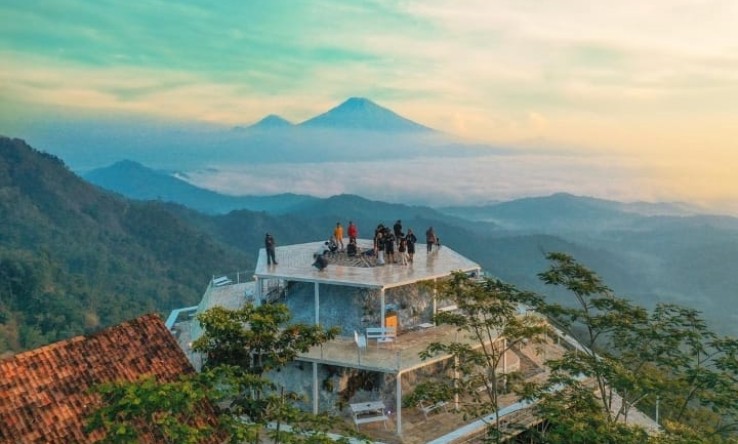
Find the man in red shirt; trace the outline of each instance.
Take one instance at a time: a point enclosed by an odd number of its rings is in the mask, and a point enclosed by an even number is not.
[[[357,226],[352,222],[354,221],[350,221],[348,227],[348,232],[349,242],[353,241],[355,242],[358,236],[358,231]]]

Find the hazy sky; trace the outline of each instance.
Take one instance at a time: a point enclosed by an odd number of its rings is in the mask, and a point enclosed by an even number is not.
[[[420,0],[359,2],[340,0],[98,1],[76,0],[0,0],[0,133],[22,137],[24,125],[30,120],[125,114],[232,124],[250,123],[272,112],[297,122],[330,108],[350,96],[365,96],[413,120],[462,137],[499,145],[582,152],[638,165],[635,188],[650,184],[645,198],[682,199],[714,205],[723,204],[738,207],[738,0],[621,0],[613,3],[584,0]],[[595,173],[606,176],[604,164]]]

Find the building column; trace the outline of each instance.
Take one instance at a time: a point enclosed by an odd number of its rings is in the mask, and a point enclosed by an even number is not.
[[[263,281],[257,276],[254,276],[255,286],[255,298],[254,305],[258,307],[259,306],[261,305],[262,293],[262,285]]]
[[[454,356],[454,366],[453,375],[455,388],[458,388],[459,372],[458,370],[459,362],[458,356]],[[458,390],[455,390],[454,399],[454,410],[457,411],[459,410],[459,397]]]
[[[320,324],[319,317],[319,283],[316,281],[314,284],[314,290],[315,312],[315,325],[319,325]]]
[[[312,395],[313,401],[313,414],[317,415],[319,412],[319,400],[318,377],[318,363],[313,361],[312,366],[313,380],[312,387],[313,397]]]
[[[437,280],[433,278],[432,304],[432,313],[434,317],[437,313],[437,290],[436,286]]]
[[[381,318],[380,321],[380,325],[383,329],[386,325],[385,324],[386,309],[385,304],[385,289],[381,287],[380,292],[380,313]]]
[[[402,436],[402,388],[401,383],[402,373],[398,371],[396,378],[396,433],[398,436]]]

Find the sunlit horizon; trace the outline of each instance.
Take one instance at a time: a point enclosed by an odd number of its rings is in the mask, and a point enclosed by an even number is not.
[[[511,172],[495,165],[495,173],[520,182],[518,195],[543,195],[562,191],[616,200],[684,201],[706,206],[718,212],[738,214],[738,100],[738,3],[727,1],[659,0],[646,4],[632,0],[605,5],[577,0],[530,2],[515,0],[452,2],[434,0],[348,4],[335,0],[299,1],[191,3],[149,2],[144,5],[119,2],[105,5],[74,0],[63,0],[42,6],[16,2],[1,4],[0,53],[4,61],[0,76],[0,133],[34,141],[43,125],[103,118],[202,122],[227,127],[252,123],[272,113],[297,123],[329,109],[349,97],[365,97],[412,120],[467,141],[520,150],[525,159],[514,162]],[[582,158],[573,165],[569,160],[572,153]],[[493,191],[501,185],[496,182],[485,184]],[[491,191],[490,201],[505,194]]]

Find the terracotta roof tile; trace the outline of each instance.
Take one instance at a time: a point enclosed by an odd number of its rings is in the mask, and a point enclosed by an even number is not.
[[[145,375],[153,375],[161,382],[173,381],[181,374],[195,371],[158,315],[150,314],[121,324],[88,336],[79,336],[0,360],[0,443],[43,443],[94,442],[102,438],[100,433],[86,435],[84,431],[86,417],[93,411],[98,396],[88,393],[88,389],[95,384],[119,380],[133,381]],[[212,425],[215,421],[212,407],[205,406],[202,420]]]

